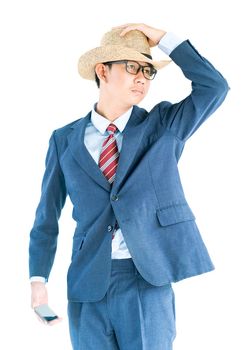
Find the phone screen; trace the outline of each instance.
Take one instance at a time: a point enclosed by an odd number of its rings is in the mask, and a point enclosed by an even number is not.
[[[46,304],[42,304],[44,305],[39,305],[39,306],[34,308],[34,310],[37,314],[43,321],[48,322],[52,321],[58,318],[57,314]]]

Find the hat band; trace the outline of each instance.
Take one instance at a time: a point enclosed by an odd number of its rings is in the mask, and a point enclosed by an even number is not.
[[[144,53],[140,53],[143,55],[152,60],[152,56],[148,54]]]

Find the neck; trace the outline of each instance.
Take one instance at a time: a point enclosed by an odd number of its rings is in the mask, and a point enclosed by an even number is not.
[[[107,119],[111,121],[113,121],[115,120],[130,109],[133,106],[126,105],[122,105],[118,103],[115,101],[108,101],[101,98],[100,98],[96,106],[96,111],[101,115]]]

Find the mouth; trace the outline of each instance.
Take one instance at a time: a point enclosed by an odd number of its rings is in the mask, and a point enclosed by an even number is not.
[[[131,92],[137,95],[142,95],[145,93],[141,90],[135,89],[130,90],[133,91]]]

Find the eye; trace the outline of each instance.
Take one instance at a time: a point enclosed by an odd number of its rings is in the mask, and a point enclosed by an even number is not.
[[[128,62],[127,65],[127,67],[130,71],[137,72],[138,68],[138,65],[137,64],[132,62]]]
[[[151,67],[147,66],[149,67],[144,67],[144,70],[145,74],[150,75],[152,74],[152,70]]]

